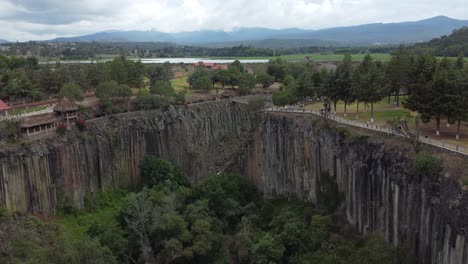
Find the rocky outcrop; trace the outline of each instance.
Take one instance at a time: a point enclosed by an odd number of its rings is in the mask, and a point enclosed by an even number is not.
[[[119,187],[134,189],[139,185],[139,163],[146,154],[153,154],[173,162],[184,170],[193,182],[210,173],[217,173],[226,167],[254,127],[252,115],[244,105],[227,101],[201,103],[177,110],[171,107],[168,111],[147,111],[122,114],[89,121],[89,131],[84,133],[78,132],[46,142],[5,147],[0,151],[0,206],[5,206],[13,212],[22,213],[53,213],[57,206],[68,201],[82,207],[87,196],[91,196],[96,192]]]
[[[337,183],[339,191],[344,195],[344,202],[348,221],[363,233],[374,231],[380,231],[387,240],[396,246],[408,240],[421,263],[468,263],[468,243],[466,234],[468,226],[468,196],[455,181],[439,175],[421,175],[410,169],[413,151],[405,148],[404,143],[393,146],[380,140],[371,140],[341,128],[337,129],[329,125],[316,125],[319,121],[304,117],[270,114],[257,129],[245,156],[241,158],[241,170],[266,196],[273,197],[278,196],[306,200],[316,204],[322,202],[320,195],[324,187],[325,177],[330,177]],[[373,138],[379,138],[377,133]]]

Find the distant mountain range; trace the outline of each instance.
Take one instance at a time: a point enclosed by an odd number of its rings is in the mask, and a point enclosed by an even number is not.
[[[217,48],[232,47],[241,45],[268,49],[291,48],[314,47],[322,47],[339,46],[339,42],[321,40],[311,39],[263,39],[261,40],[233,41],[229,42],[216,42],[196,44],[193,45],[209,48]]]
[[[207,30],[190,32],[166,33],[155,31],[106,31],[83,36],[58,38],[49,41],[54,42],[89,42],[93,41],[102,42],[170,42],[178,44],[209,46],[221,46],[218,44],[229,46],[237,45],[242,43],[255,46],[264,46],[266,41],[275,42],[275,47],[305,46],[326,45],[363,45],[413,43],[427,41],[440,36],[449,34],[454,30],[468,25],[468,20],[458,20],[443,16],[439,16],[419,21],[395,23],[378,23],[355,26],[331,28],[319,30],[306,30],[294,28],[286,29],[248,28],[242,28],[232,31],[221,31]]]
[[[9,41],[2,39],[0,39],[0,44],[7,43],[9,43]]]

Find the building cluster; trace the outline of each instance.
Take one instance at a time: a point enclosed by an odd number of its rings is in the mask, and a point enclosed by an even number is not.
[[[213,70],[226,70],[228,69],[228,65],[227,64],[209,63],[203,62],[199,62],[199,63],[194,64],[195,68],[202,67],[202,66],[208,69]]]
[[[53,107],[53,111],[45,113],[40,112],[37,114],[32,113],[31,115],[20,117],[15,118],[18,122],[18,126],[22,134],[26,136],[33,136],[46,133],[55,131],[59,124],[64,124],[68,126],[75,123],[78,118],[78,106],[71,101],[65,98],[58,103]],[[8,116],[8,111],[12,108],[0,100],[0,113],[4,116]]]

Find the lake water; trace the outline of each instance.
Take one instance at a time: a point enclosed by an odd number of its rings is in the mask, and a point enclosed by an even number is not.
[[[161,64],[167,62],[174,64],[178,64],[182,63],[187,64],[193,64],[202,61],[206,63],[231,63],[235,61],[234,59],[219,59],[197,58],[145,58],[140,61],[145,64],[150,64],[154,63],[157,64]],[[102,59],[100,60],[68,60],[60,61],[60,63],[65,64],[87,64],[95,62],[104,62],[112,59]],[[264,59],[240,59],[239,61],[242,63],[266,63],[270,60]],[[56,63],[56,61],[43,61],[39,63],[41,64]],[[139,59],[130,59],[136,61]]]

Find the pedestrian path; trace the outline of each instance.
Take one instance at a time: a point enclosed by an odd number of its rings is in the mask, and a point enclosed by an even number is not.
[[[342,124],[348,125],[352,126],[385,133],[390,135],[403,136],[399,131],[388,127],[370,124],[347,119],[327,112],[326,118]],[[468,155],[468,148],[466,147],[454,144],[448,143],[444,141],[434,139],[427,137],[420,137],[420,142],[433,146],[444,149],[464,155]],[[311,110],[294,107],[273,107],[263,110],[269,112],[275,112],[298,113],[302,113],[311,114],[319,116],[324,117],[323,113],[319,111],[315,110]]]

